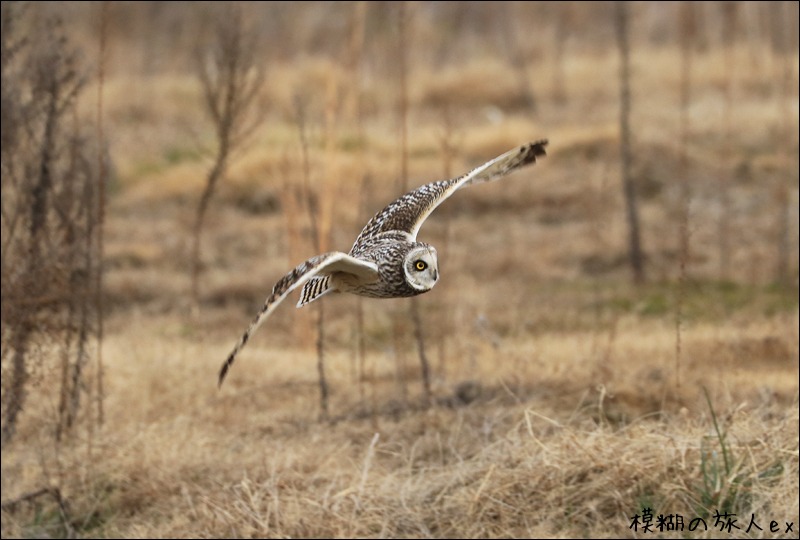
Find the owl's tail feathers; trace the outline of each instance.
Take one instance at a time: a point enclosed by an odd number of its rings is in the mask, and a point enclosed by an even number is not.
[[[306,282],[303,286],[299,300],[295,307],[299,308],[314,301],[327,294],[336,290],[331,283],[331,275],[324,275],[326,276],[315,277]]]

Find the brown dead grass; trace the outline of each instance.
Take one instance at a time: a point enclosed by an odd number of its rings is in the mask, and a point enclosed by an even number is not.
[[[25,435],[30,444],[3,452],[4,468],[23,485],[37,482],[45,462],[69,503],[75,526],[90,536],[182,537],[189,536],[334,536],[602,536],[627,529],[631,517],[647,504],[657,512],[695,516],[704,511],[701,451],[717,443],[711,418],[699,388],[708,386],[742,485],[738,497],[748,497],[747,508],[763,519],[797,520],[797,364],[796,315],[748,325],[706,324],[687,332],[683,383],[677,391],[668,370],[673,333],[670,325],[629,320],[619,324],[610,347],[591,332],[540,338],[481,350],[472,381],[480,390],[474,401],[464,404],[455,397],[460,376],[437,384],[441,404],[425,411],[385,399],[397,393],[390,366],[379,363],[371,390],[382,396],[374,418],[358,400],[345,353],[331,355],[334,420],[318,422],[312,355],[253,343],[226,388],[217,393],[212,376],[228,345],[215,336],[193,334],[170,317],[124,317],[137,331],[120,332],[118,319],[108,341],[108,428],[89,441],[79,436],[73,447],[54,458],[34,431]],[[4,515],[4,530],[11,536],[53,533],[48,522],[33,527],[26,512]],[[416,388],[418,376],[407,382]]]

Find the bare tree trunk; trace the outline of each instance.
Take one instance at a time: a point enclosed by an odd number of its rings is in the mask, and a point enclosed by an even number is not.
[[[505,21],[503,28],[502,35],[507,54],[511,65],[516,75],[519,91],[523,97],[525,106],[531,114],[536,114],[536,100],[531,79],[528,73],[527,64],[525,57],[525,52],[522,48],[518,37],[515,23],[518,17],[516,10],[518,3],[506,3],[503,7],[503,14]]]
[[[357,295],[356,300],[356,323],[357,345],[357,374],[359,393],[359,398],[362,405],[365,403],[365,389],[364,387],[366,375],[366,347],[365,338],[364,315],[363,297]],[[359,215],[363,216],[365,214],[368,200],[367,193],[370,191],[369,186],[369,174],[364,174],[362,178],[361,188],[360,209]],[[361,122],[359,119],[359,127],[360,139],[363,135],[361,126]],[[360,159],[363,163],[363,154]],[[376,384],[373,378],[372,385]],[[373,385],[373,398],[375,393]]]
[[[322,241],[320,224],[318,218],[318,206],[317,201],[311,189],[309,154],[309,146],[306,131],[305,104],[301,97],[295,97],[295,104],[296,115],[295,119],[301,146],[303,165],[303,187],[307,209],[311,225],[312,242],[318,253],[322,253]],[[321,415],[323,419],[328,417],[329,408],[328,404],[329,390],[325,373],[324,356],[324,313],[323,302],[317,301],[314,306],[316,313],[316,342],[318,381],[320,392],[320,401]]]
[[[345,58],[345,64],[349,73],[345,111],[347,118],[355,124],[358,144],[356,148],[358,169],[361,179],[358,218],[364,217],[366,211],[369,176],[365,162],[364,151],[366,142],[363,122],[362,91],[361,76],[363,65],[366,19],[369,3],[360,0],[354,3],[350,19],[350,33]],[[356,296],[356,354],[354,360],[354,378],[358,387],[359,401],[362,407],[365,403],[365,373],[366,349],[364,327],[363,297]]]
[[[403,338],[406,333],[405,314],[398,310],[393,315],[393,341],[395,356],[395,383],[396,387],[399,392],[401,401],[405,405],[407,402],[408,394],[405,377],[406,367],[406,359]]]
[[[359,397],[359,402],[363,405],[365,402],[365,390],[364,386],[365,380],[365,373],[366,353],[364,327],[364,317],[363,302],[361,297],[357,297],[356,304],[356,328],[357,350],[357,369],[356,374]]]
[[[631,147],[630,112],[631,105],[630,84],[630,50],[628,25],[629,21],[629,7],[626,1],[617,1],[615,14],[616,30],[621,62],[620,75],[620,139],[623,187],[626,204],[626,211],[629,235],[629,258],[633,273],[634,282],[638,284],[643,283],[645,278],[644,261],[640,237],[640,227],[637,196],[634,181],[631,175],[632,152]]]
[[[360,143],[364,142],[359,138],[363,136],[362,113],[361,77],[364,48],[366,17],[369,4],[365,0],[360,0],[354,3],[350,21],[350,35],[344,62],[350,75],[347,90],[345,110],[348,117],[355,120]],[[359,148],[363,148],[363,144],[359,144]]]
[[[556,18],[556,23],[554,28],[555,36],[555,45],[552,58],[553,72],[553,84],[552,97],[555,102],[561,104],[567,102],[567,95],[565,79],[565,69],[564,52],[566,48],[566,39],[568,35],[570,22],[572,17],[572,4],[566,3],[557,3],[553,5],[557,11]]]
[[[691,88],[692,54],[696,30],[693,4],[685,0],[679,6],[679,18],[681,65],[679,120],[679,152],[678,177],[680,184],[680,193],[678,217],[679,221],[679,240],[678,245],[679,269],[675,307],[675,329],[676,333],[675,356],[675,372],[676,388],[680,388],[680,372],[682,349],[683,306],[689,254],[689,207],[691,198],[689,177],[689,170],[687,153],[689,144],[690,126],[689,110],[691,102]]]
[[[28,380],[28,373],[26,363],[26,357],[30,334],[30,325],[20,325],[15,331],[11,339],[13,353],[12,362],[11,383],[6,387],[5,404],[5,413],[3,418],[2,431],[0,446],[4,446],[12,439],[16,429],[16,424],[24,403],[26,395],[26,384]]]
[[[790,165],[797,156],[793,151],[798,132],[795,122],[797,115],[793,113],[793,104],[796,98],[795,87],[797,78],[794,72],[794,53],[797,49],[793,42],[798,30],[797,26],[798,20],[797,15],[788,14],[789,9],[796,9],[795,4],[779,3],[772,8],[779,12],[773,34],[777,34],[781,46],[773,48],[773,55],[779,58],[774,62],[778,68],[776,79],[779,83],[778,100],[780,133],[783,132],[781,150],[785,156],[786,163]],[[791,235],[792,228],[791,217],[792,200],[790,200],[791,186],[797,179],[796,175],[789,172],[786,179],[779,177],[776,181],[774,197],[778,209],[775,216],[776,248],[775,281],[780,284],[788,286],[790,279],[790,256],[793,244],[797,249],[797,239],[792,242]]]
[[[399,93],[397,104],[397,109],[400,131],[400,174],[398,180],[398,193],[406,193],[408,186],[408,161],[407,126],[408,118],[407,49],[407,4],[404,0],[397,4],[397,29],[398,35],[395,64],[397,70]],[[393,338],[395,353],[395,381],[400,391],[402,402],[407,402],[407,392],[405,378],[405,351],[402,337],[405,329],[405,325],[402,320],[406,315],[398,310],[393,313]]]
[[[414,333],[417,346],[417,350],[421,366],[421,372],[423,384],[424,398],[427,404],[430,404],[431,397],[430,374],[429,364],[425,350],[425,346],[422,319],[419,310],[419,305],[416,299],[412,299],[411,306],[411,315],[414,326]]]
[[[105,64],[106,48],[109,14],[109,2],[104,0],[101,4],[99,40],[98,78],[97,99],[97,130],[98,158],[97,228],[96,236],[97,242],[95,285],[95,308],[97,319],[97,351],[96,398],[97,419],[98,425],[102,426],[104,422],[104,410],[103,406],[104,392],[103,346],[104,326],[103,279],[104,269],[104,231],[105,209],[105,184],[107,180],[105,140],[103,117],[103,93],[105,78]]]
[[[60,395],[59,416],[55,436],[57,441],[75,424],[80,407],[80,397],[83,390],[84,369],[89,360],[87,346],[91,332],[91,305],[94,300],[91,290],[93,276],[92,272],[96,270],[95,262],[96,228],[94,189],[91,178],[87,178],[81,198],[85,206],[83,214],[85,221],[82,254],[77,245],[80,240],[75,233],[73,223],[65,222],[62,226],[64,230],[62,244],[68,247],[68,266],[74,269],[69,277],[70,282],[65,324],[66,328],[62,354],[62,385]],[[74,360],[70,365],[70,359],[73,355],[73,338],[76,334],[77,340],[75,344]],[[72,148],[71,157],[74,161],[78,159],[76,148]],[[93,417],[89,414],[89,429],[93,429]],[[82,260],[78,261],[81,254]]]
[[[731,119],[733,111],[733,73],[735,65],[734,50],[736,15],[736,2],[723,2],[722,7],[722,27],[724,55],[723,103],[722,152],[718,182],[718,192],[720,203],[720,212],[717,224],[719,258],[718,278],[722,281],[730,279],[731,246],[730,241],[730,232],[731,209],[730,193],[732,150],[732,138]]]
[[[408,189],[408,76],[407,48],[410,42],[408,38],[409,30],[409,21],[411,17],[410,7],[404,0],[399,4],[398,27],[398,61],[400,96],[398,107],[398,114],[400,121],[401,139],[400,143],[401,157],[400,194],[406,193]],[[422,319],[417,305],[419,299],[414,297],[410,299],[409,314],[414,326],[414,332],[421,368],[424,392],[426,401],[430,401],[430,370],[424,344],[424,335],[422,327]],[[402,341],[396,338],[398,359],[403,353],[401,349]],[[405,387],[404,376],[399,380],[403,386],[403,393],[405,396]],[[395,332],[399,331],[402,325],[395,325]]]
[[[398,42],[397,57],[398,81],[400,93],[398,104],[398,113],[400,124],[400,130],[401,170],[399,178],[399,193],[404,194],[408,189],[408,145],[407,141],[408,121],[408,93],[407,70],[407,27],[408,9],[406,1],[400,1],[398,5]]]
[[[441,311],[439,317],[441,331],[438,341],[438,361],[437,372],[440,379],[446,379],[446,366],[448,353],[447,348],[451,330],[453,317],[452,312],[455,308],[454,301],[449,294],[444,294]],[[453,130],[453,119],[449,105],[444,103],[441,112],[443,129],[440,140],[440,145],[443,164],[443,178],[452,178],[452,166],[455,150]],[[443,221],[442,253],[449,252],[452,224],[449,216],[445,215],[439,218]]]
[[[324,358],[324,302],[317,302],[316,312],[317,314],[317,338],[316,342],[317,358],[317,365],[320,393],[320,398],[321,414],[323,419],[327,419],[329,412],[329,388],[327,382],[325,373]]]

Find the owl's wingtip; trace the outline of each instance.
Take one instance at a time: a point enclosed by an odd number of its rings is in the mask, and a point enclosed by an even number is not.
[[[546,155],[545,147],[549,144],[549,139],[544,138],[537,141],[533,142],[528,145],[534,152],[537,155]]]
[[[524,164],[535,162],[538,157],[547,156],[545,148],[549,143],[548,139],[541,139],[524,145],[519,148],[519,153],[524,161]]]

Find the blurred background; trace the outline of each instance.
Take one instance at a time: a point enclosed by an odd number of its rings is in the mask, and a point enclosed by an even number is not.
[[[86,534],[146,534],[105,516],[95,530],[66,519],[97,503],[98,492],[64,472],[90,447],[101,470],[138,468],[102,444],[151,436],[163,448],[170,432],[187,441],[258,431],[243,445],[300,444],[318,416],[370,436],[401,416],[426,425],[421,410],[477,406],[476,434],[491,416],[518,422],[521,407],[536,407],[567,425],[579,410],[594,422],[624,425],[646,414],[696,414],[708,408],[698,381],[706,381],[724,411],[766,406],[778,426],[786,427],[775,411],[797,410],[798,202],[798,10],[796,2],[2,2],[2,410],[4,535],[33,534],[27,500],[57,508],[46,527]],[[548,157],[508,178],[457,193],[429,218],[419,237],[438,248],[442,277],[435,290],[412,301],[331,297],[299,311],[283,305],[245,348],[222,392],[215,394],[216,370],[278,279],[294,266],[323,250],[347,251],[368,218],[400,195],[424,183],[460,175],[509,149],[542,138],[549,138]],[[367,534],[373,529],[304,529],[287,517],[252,534]],[[529,535],[531,528],[446,528],[444,534]],[[238,495],[242,469],[225,461],[225,480]],[[230,535],[230,520],[217,515],[205,532]],[[208,464],[215,449],[199,445],[190,463]],[[209,485],[182,484],[196,505]],[[145,476],[148,490],[172,478],[164,472]],[[159,536],[183,530],[173,525],[143,531]],[[298,496],[315,499],[317,492],[298,488]],[[421,435],[409,426],[408,445]]]

